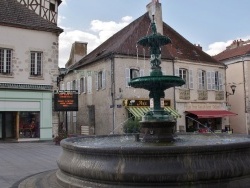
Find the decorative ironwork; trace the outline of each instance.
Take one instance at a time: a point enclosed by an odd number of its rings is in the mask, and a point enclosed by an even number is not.
[[[52,91],[53,87],[52,85],[41,85],[25,84],[9,83],[0,83],[0,89],[18,89],[33,90],[41,90]]]
[[[198,100],[207,100],[208,98],[208,92],[204,90],[199,90],[198,93]]]
[[[188,100],[190,100],[190,90],[179,90],[179,99]]]
[[[216,91],[215,94],[215,100],[224,100],[225,93],[223,92],[225,91]]]

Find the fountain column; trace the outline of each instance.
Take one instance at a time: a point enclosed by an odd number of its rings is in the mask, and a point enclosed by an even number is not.
[[[161,46],[171,43],[171,40],[167,37],[157,33],[156,25],[153,18],[153,22],[151,24],[152,34],[148,36],[141,38],[137,43],[144,47],[149,47],[150,49],[151,61],[150,59],[151,71],[150,76],[144,77],[139,77],[135,78],[130,81],[129,85],[136,88],[141,88],[145,89],[149,91],[149,98],[152,100],[153,106],[149,112],[143,117],[140,123],[140,137],[142,141],[147,142],[170,142],[174,140],[174,134],[175,130],[176,122],[175,118],[169,113],[164,110],[164,105],[161,105],[161,99],[165,100],[164,99],[165,95],[164,90],[176,86],[181,86],[186,82],[179,77],[173,76],[166,76],[162,74],[161,67]]]

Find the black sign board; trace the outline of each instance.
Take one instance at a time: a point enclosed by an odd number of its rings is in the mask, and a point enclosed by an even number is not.
[[[123,101],[123,105],[125,106],[142,107],[149,107],[150,105],[150,100],[148,99],[126,99]],[[164,106],[171,106],[170,101],[171,100],[164,100]]]
[[[61,90],[55,93],[54,94],[54,110],[57,111],[78,111],[78,91],[76,90]]]

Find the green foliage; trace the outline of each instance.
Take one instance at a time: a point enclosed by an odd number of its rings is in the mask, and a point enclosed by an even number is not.
[[[123,127],[123,131],[126,133],[138,133],[140,130],[139,120],[138,119],[132,120],[131,119],[129,120],[125,123]]]

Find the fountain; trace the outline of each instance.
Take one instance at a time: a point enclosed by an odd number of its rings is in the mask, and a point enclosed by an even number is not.
[[[151,25],[152,29],[152,34],[139,40],[138,43],[143,46],[150,47],[151,51],[151,67],[152,71],[149,76],[135,78],[131,80],[130,85],[136,88],[143,88],[150,91],[149,97],[151,98],[153,105],[150,112],[145,115],[140,123],[141,127],[140,136],[128,135],[90,136],[70,138],[61,141],[61,145],[63,150],[58,160],[58,169],[56,173],[57,182],[63,187],[128,187],[216,187],[220,186],[225,187],[245,187],[250,184],[250,141],[247,135],[204,134],[192,133],[175,134],[175,129],[176,121],[170,114],[164,111],[161,102],[161,98],[164,98],[164,90],[171,87],[184,85],[184,81],[179,77],[162,75],[160,64],[160,60],[161,54],[160,47],[171,42],[170,39],[157,33],[154,20]]]

